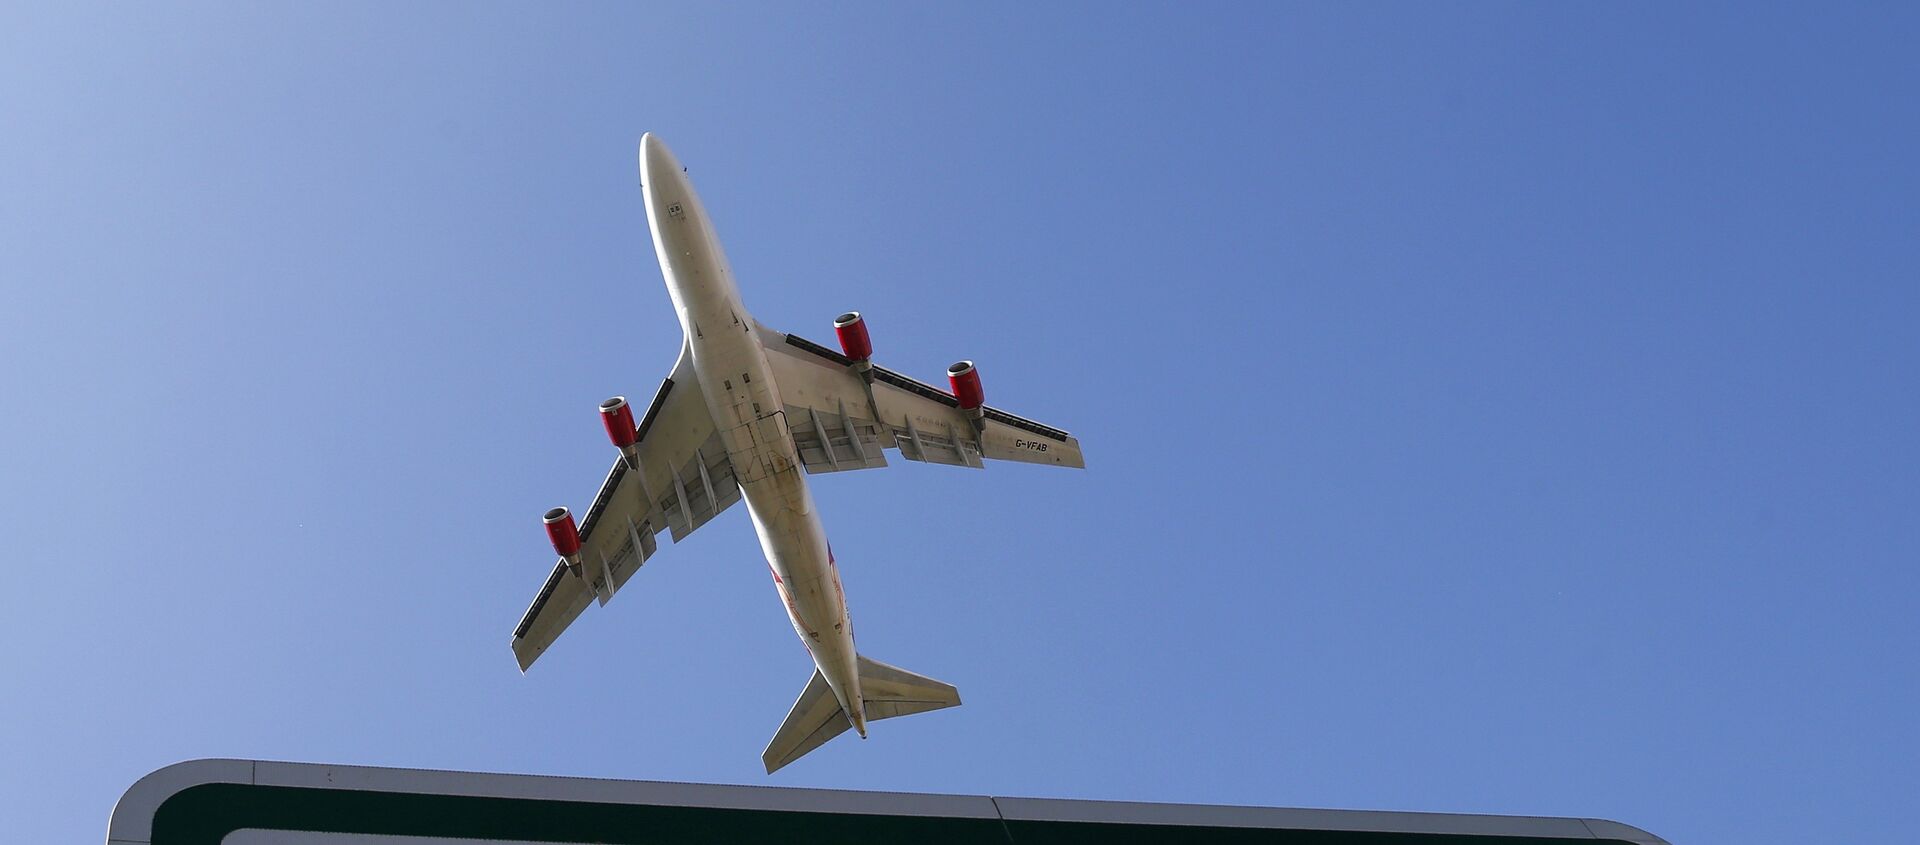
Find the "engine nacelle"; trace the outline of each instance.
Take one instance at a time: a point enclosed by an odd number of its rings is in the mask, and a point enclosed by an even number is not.
[[[843,352],[849,358],[856,362],[870,362],[873,350],[868,330],[860,313],[855,310],[841,315],[834,322],[834,328]]]
[[[631,407],[624,396],[615,396],[600,403],[600,411],[605,429],[612,443],[623,451],[637,443],[638,435]]]
[[[628,467],[636,472],[642,470],[639,458],[639,435],[635,424],[631,406],[623,396],[616,396],[600,403],[600,411],[604,426],[611,442],[621,451]]]
[[[571,572],[576,575],[580,574],[580,556],[581,540],[573,517],[566,507],[556,507],[547,512],[542,519],[555,552],[566,561]]]
[[[976,430],[984,427],[984,391],[977,369],[972,361],[963,360],[955,363],[948,368],[948,376],[952,393],[958,402],[958,406],[974,423]]]

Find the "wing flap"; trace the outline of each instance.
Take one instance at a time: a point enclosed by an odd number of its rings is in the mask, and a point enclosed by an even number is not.
[[[888,444],[882,438],[888,433],[873,421],[846,413],[844,409],[836,409],[838,413],[808,407],[788,405],[786,410],[792,435],[802,463],[811,474],[887,466],[884,450]]]
[[[665,516],[673,541],[677,543],[741,498],[741,490],[720,436],[716,433],[671,471],[671,488],[661,502],[661,509]]]
[[[956,411],[929,415],[907,402],[901,402],[884,390],[876,391],[880,412],[886,416],[902,457],[916,461],[977,468],[983,467],[980,449],[972,436],[972,424]]]

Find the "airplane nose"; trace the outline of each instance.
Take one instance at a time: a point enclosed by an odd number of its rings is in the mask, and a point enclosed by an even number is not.
[[[651,184],[656,177],[681,172],[679,164],[664,142],[655,133],[647,132],[641,138],[639,156],[643,182]]]

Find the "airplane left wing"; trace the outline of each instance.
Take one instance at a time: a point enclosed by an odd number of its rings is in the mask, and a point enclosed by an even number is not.
[[[759,325],[759,334],[780,386],[790,432],[809,474],[886,466],[885,449],[896,449],[908,460],[982,468],[986,459],[1078,468],[1085,466],[1078,440],[1064,431],[985,405],[978,429],[953,395],[905,375],[877,365],[870,366],[871,382],[856,373],[855,362],[841,353],[805,339]]]
[[[690,347],[684,346],[678,361],[638,424],[638,468],[629,465],[626,456],[618,457],[579,526],[581,571],[575,575],[564,558],[558,561],[515,630],[512,648],[524,672],[594,599],[604,605],[657,549],[655,535],[665,529],[677,543],[740,498],[740,489],[692,368]]]

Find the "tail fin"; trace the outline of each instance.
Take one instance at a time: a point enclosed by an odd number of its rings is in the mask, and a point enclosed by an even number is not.
[[[774,772],[849,729],[852,722],[822,674],[817,669],[762,755],[768,773]],[[951,685],[860,656],[858,669],[866,719],[876,720],[956,706],[961,703],[956,688]]]

